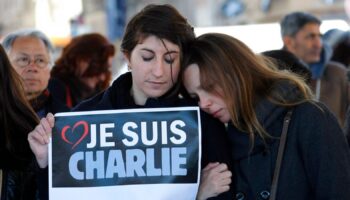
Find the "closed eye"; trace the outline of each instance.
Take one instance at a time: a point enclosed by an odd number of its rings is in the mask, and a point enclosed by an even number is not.
[[[169,53],[165,55],[164,59],[167,64],[172,64],[174,61],[175,60],[173,56],[172,57],[172,53]]]
[[[149,57],[142,57],[143,61],[147,61],[145,62],[150,61],[155,57],[153,56]]]
[[[172,64],[174,61],[174,59],[165,59],[165,62],[168,64]]]
[[[190,94],[189,96],[191,96],[189,97],[197,101],[198,103],[200,100],[198,96],[194,94]]]

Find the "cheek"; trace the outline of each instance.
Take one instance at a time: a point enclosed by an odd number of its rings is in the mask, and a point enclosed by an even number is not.
[[[176,64],[172,66],[172,74],[171,74],[175,81],[177,80],[180,72],[180,64]]]
[[[44,71],[43,71],[41,75],[41,79],[44,84],[47,84],[50,78],[50,70],[48,69]]]

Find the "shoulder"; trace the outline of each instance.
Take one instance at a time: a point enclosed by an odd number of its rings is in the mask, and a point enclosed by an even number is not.
[[[51,89],[53,90],[51,91],[55,91],[57,89],[64,89],[65,87],[65,83],[59,79],[55,78],[51,78],[49,79],[48,88]]]
[[[295,107],[290,124],[291,128],[296,134],[299,139],[300,144],[305,144],[311,146],[310,144],[317,145],[315,146],[321,145],[328,146],[324,144],[340,145],[345,142],[345,136],[335,116],[324,104],[317,102],[306,102],[308,103],[303,103]]]
[[[331,125],[335,124],[336,125],[338,124],[336,118],[333,113],[329,110],[327,106],[320,102],[310,101],[311,102],[306,102],[299,105],[295,106],[293,113],[298,120],[299,121],[300,119],[301,124],[308,124],[309,126],[313,124],[318,124],[319,126],[326,125]],[[329,122],[329,124],[319,124],[322,122]]]
[[[333,75],[337,75],[339,79],[339,76],[346,76],[347,71],[348,71],[346,67],[341,63],[333,61],[329,61],[331,62],[328,62],[326,66],[328,67],[326,69],[329,74],[333,76]]]
[[[128,100],[130,95],[130,89],[132,84],[131,75],[130,73],[127,73],[120,76],[115,80],[113,81],[112,85],[102,92],[93,97],[82,102],[75,107],[74,106],[73,111],[80,111],[99,110],[103,110],[116,109],[121,106],[128,104]]]
[[[70,110],[70,108],[69,108],[63,103],[55,96],[51,93],[50,94],[50,112],[52,112],[54,114],[60,112],[69,112]]]
[[[108,88],[108,89],[104,91],[89,99],[83,101],[77,105],[71,110],[74,111],[81,111],[100,110],[105,110],[112,109],[112,103],[110,99],[110,89],[112,88]]]

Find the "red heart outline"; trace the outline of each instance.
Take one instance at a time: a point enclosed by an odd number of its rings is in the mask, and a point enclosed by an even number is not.
[[[72,129],[71,133],[74,133],[75,128],[81,125],[83,125],[84,131],[81,137],[74,143],[68,140],[66,136],[66,134],[67,130],[71,128],[69,125],[64,126],[61,132],[61,137],[65,142],[69,144],[73,144],[72,148],[73,149],[79,144],[80,144],[83,139],[87,136],[88,132],[88,125],[86,121],[80,121],[76,122]]]

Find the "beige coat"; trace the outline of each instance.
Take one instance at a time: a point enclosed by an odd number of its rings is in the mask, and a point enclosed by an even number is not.
[[[337,118],[340,125],[344,127],[345,118],[347,109],[350,102],[350,85],[348,80],[347,75],[348,70],[342,64],[335,62],[329,62],[326,66],[324,73],[321,79],[311,80],[311,87],[319,101],[325,104],[333,113]]]

